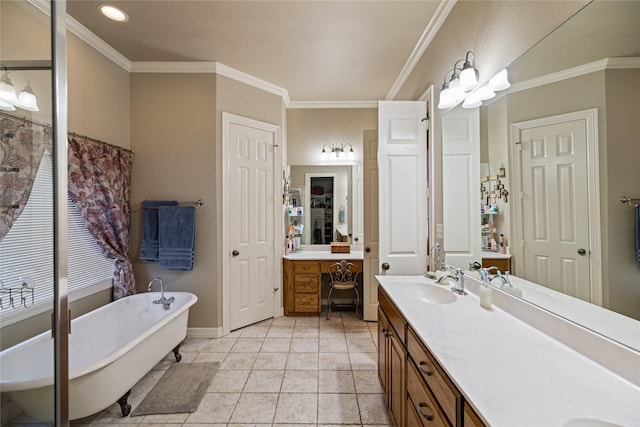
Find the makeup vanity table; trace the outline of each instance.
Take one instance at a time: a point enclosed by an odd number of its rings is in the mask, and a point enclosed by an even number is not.
[[[343,259],[356,264],[360,270],[360,277],[362,277],[364,254],[362,250],[353,250],[349,253],[332,253],[328,250],[303,250],[283,256],[283,276],[284,312],[285,316],[318,315],[322,310],[322,274],[328,274],[329,266]]]

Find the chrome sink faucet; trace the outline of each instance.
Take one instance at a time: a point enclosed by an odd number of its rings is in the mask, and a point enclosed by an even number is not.
[[[151,291],[153,283],[157,280],[160,284],[161,298],[153,301],[153,304],[162,304],[165,310],[168,310],[175,299],[173,296],[168,299],[164,297],[163,280],[157,277],[155,277],[149,282],[148,287],[148,291]]]
[[[460,268],[449,266],[445,264],[441,267],[441,271],[447,271],[447,273],[439,278],[436,282],[440,284],[447,280],[452,280],[453,282],[452,292],[456,293],[460,295],[467,295],[467,293],[464,289],[464,271]],[[455,274],[453,275],[448,272],[452,270]]]

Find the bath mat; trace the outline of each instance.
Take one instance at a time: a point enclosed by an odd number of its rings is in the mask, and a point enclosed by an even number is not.
[[[130,415],[137,416],[155,414],[191,413],[196,411],[200,402],[204,396],[219,366],[219,362],[206,362],[202,363],[173,363],[156,384]]]

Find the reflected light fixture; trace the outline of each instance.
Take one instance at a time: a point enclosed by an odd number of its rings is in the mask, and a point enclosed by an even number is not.
[[[101,4],[98,6],[101,13],[108,18],[117,22],[127,22],[129,19],[128,15],[122,10],[112,5],[106,4]]]
[[[498,73],[490,79],[489,84],[489,88],[495,91],[499,91],[504,90],[510,87],[510,84],[508,80],[508,74],[506,69],[504,69]]]
[[[39,110],[37,103],[37,99],[31,87],[28,79],[20,73],[5,71],[0,79],[0,109],[7,111],[15,111],[17,107],[25,110],[34,112]],[[9,76],[10,74],[19,76],[25,80],[26,84],[23,89],[19,94],[16,94],[15,86]]]
[[[321,152],[321,160],[337,160],[345,158],[348,160],[352,160],[355,156],[354,152],[353,147],[350,143],[342,144],[344,143],[334,144],[333,143],[329,146],[328,144],[324,144]],[[350,149],[346,151],[347,147]]]

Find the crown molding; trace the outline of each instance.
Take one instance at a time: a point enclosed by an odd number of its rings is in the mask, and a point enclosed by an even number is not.
[[[213,73],[221,75],[246,84],[276,95],[282,97],[284,103],[288,106],[290,99],[287,90],[271,83],[218,62],[201,62],[132,62],[131,73]]]
[[[288,106],[289,109],[362,109],[377,108],[378,101],[291,101]]]
[[[123,55],[113,48],[67,13],[66,18],[66,26],[67,30],[74,34],[81,40],[86,43],[100,53],[117,65],[129,72],[131,69],[131,62]],[[42,0],[28,0],[28,2],[47,16],[51,16],[51,10],[49,2]]]
[[[446,19],[457,0],[450,0],[444,1],[439,4],[437,9],[413,50],[386,96],[385,100],[393,100],[407,80],[410,75]]]
[[[617,57],[613,58],[606,58],[556,72],[514,84],[504,94],[512,93],[573,78],[599,71],[607,69],[623,69],[640,68],[640,57]]]

